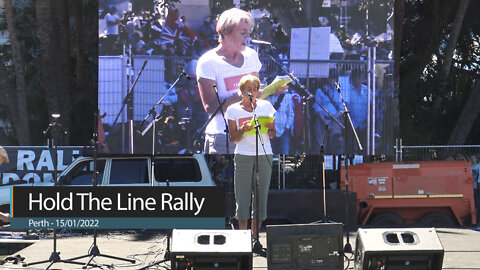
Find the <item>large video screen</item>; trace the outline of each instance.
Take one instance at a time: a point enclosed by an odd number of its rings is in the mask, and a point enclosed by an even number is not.
[[[98,108],[102,116],[100,133],[101,151],[113,153],[160,153],[164,154],[211,153],[214,147],[221,153],[233,153],[235,145],[226,135],[224,115],[229,105],[241,101],[238,83],[243,74],[253,74],[259,77],[261,90],[268,86],[274,90],[257,98],[267,100],[275,110],[275,136],[269,141],[274,154],[290,154],[297,153],[318,154],[323,149],[326,154],[393,154],[393,116],[396,109],[393,105],[393,0],[381,1],[342,0],[306,1],[266,1],[264,6],[253,1],[140,1],[123,1],[101,0],[99,22],[99,59]],[[240,57],[226,57],[223,50],[232,51],[231,42],[235,38],[232,34],[218,35],[216,28],[221,14],[234,6],[251,13],[253,24],[250,33],[238,33],[245,45]],[[211,53],[226,63],[203,65],[202,56]],[[278,87],[278,81],[290,81],[285,87]],[[247,68],[252,57],[260,61]],[[230,69],[239,69],[244,71],[230,74]],[[213,84],[219,94],[217,98]]]

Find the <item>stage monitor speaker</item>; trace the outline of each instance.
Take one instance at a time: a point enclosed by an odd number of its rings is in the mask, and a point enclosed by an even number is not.
[[[237,270],[243,270],[252,269],[252,253],[251,230],[198,230],[174,229],[172,233],[171,258],[171,270],[201,270],[214,269]]]
[[[306,224],[270,225],[266,227],[267,235],[268,270],[293,269],[313,269],[340,270],[344,268],[343,257],[343,225],[340,223],[320,223],[316,224]]]
[[[442,269],[444,250],[442,245],[437,235],[435,228],[404,228],[400,229],[392,228],[377,228],[373,229],[359,229],[357,233],[355,255],[354,270],[381,270],[385,269],[392,270],[438,270]]]

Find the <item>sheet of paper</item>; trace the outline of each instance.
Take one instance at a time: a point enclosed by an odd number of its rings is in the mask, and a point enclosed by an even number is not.
[[[273,122],[274,121],[274,117],[267,117],[259,116],[258,118],[258,122],[260,126],[260,130],[261,134],[266,134],[268,130],[268,128],[264,125],[267,123]],[[244,133],[244,134],[249,135],[255,135],[255,128],[253,128],[253,129]],[[250,125],[255,126],[254,118],[252,117],[251,121],[249,123]]]
[[[262,91],[263,91],[261,96],[260,99],[265,99],[267,98],[274,93],[280,88],[291,82],[293,80],[287,75],[283,76],[276,76],[276,77],[272,82],[272,83],[265,87]]]

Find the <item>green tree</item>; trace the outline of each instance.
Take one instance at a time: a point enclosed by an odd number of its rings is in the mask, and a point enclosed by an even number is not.
[[[64,143],[73,144],[88,144],[93,128],[93,115],[97,107],[97,85],[98,17],[98,1],[92,0],[43,1],[25,0],[9,0],[5,5],[5,11],[0,13],[0,30],[8,30],[10,42],[0,46],[0,92],[2,96],[0,114],[9,125],[13,127],[13,132],[8,135],[10,144],[31,145],[46,143],[42,132],[48,125],[51,113],[61,113],[61,124],[69,131],[69,136],[65,138]],[[26,103],[24,112],[18,110],[19,98],[18,88],[24,84],[26,98],[21,99]],[[31,132],[25,132],[25,128],[20,127],[25,123]],[[31,137],[30,141],[25,139],[27,135]]]
[[[410,1],[398,0],[404,2],[405,8],[405,16],[403,22],[403,35],[401,41],[399,64],[401,129],[402,136],[407,144],[427,145],[432,144],[444,144],[448,143],[463,144],[478,143],[478,130],[468,131],[468,125],[475,127],[474,122],[478,124],[478,113],[465,105],[471,94],[475,94],[475,85],[479,74],[478,59],[479,26],[480,21],[476,13],[480,6],[478,1],[455,0]],[[464,106],[467,111],[461,115]],[[452,134],[452,128],[459,124],[459,128],[454,128]]]
[[[60,121],[65,129],[69,130],[70,120],[69,98],[71,90],[69,80],[71,75],[69,66],[68,41],[68,15],[64,1],[47,1],[35,1],[36,17],[38,28],[38,37],[40,44],[40,84],[45,92],[46,103],[49,116],[55,113],[61,115]]]
[[[20,41],[18,33],[16,15],[12,0],[4,0],[5,10],[5,15],[9,36],[11,52],[13,60],[13,64],[15,73],[15,77],[14,84],[8,80],[2,80],[2,88],[5,87],[5,90],[8,94],[9,100],[6,102],[13,102],[8,106],[9,116],[13,116],[15,120],[12,124],[19,142],[22,144],[30,144],[30,132],[27,108],[27,94],[25,78],[24,44]],[[6,72],[5,67],[0,69],[2,73]],[[6,74],[2,74],[2,78],[6,76]]]

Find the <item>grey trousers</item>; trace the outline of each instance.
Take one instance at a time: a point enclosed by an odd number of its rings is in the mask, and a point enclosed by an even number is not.
[[[254,185],[256,182],[256,175],[254,166],[255,162],[255,156],[249,156],[236,154],[234,160],[235,167],[234,174],[234,187],[236,202],[236,218],[239,220],[247,220],[250,218],[256,218],[259,220],[265,220],[267,216],[267,203],[268,193],[271,177],[272,169],[270,164],[272,163],[272,155],[259,155],[259,172],[258,201],[259,205],[258,210],[258,219],[256,215],[256,190]],[[250,211],[250,206],[252,206],[252,211]]]

